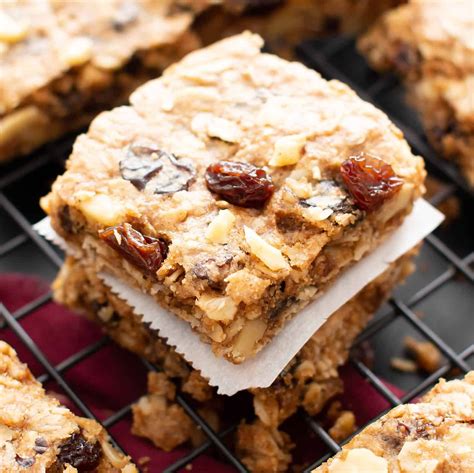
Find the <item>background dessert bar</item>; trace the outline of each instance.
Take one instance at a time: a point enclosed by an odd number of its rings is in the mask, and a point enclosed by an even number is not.
[[[419,112],[428,138],[433,146],[444,156],[457,162],[470,185],[474,186],[474,12],[474,6],[471,0],[452,1],[448,0],[416,0],[387,13],[359,43],[359,47],[366,56],[373,67],[380,70],[392,69],[405,80],[409,100]]]
[[[53,397],[46,395],[40,383],[36,381],[26,365],[20,362],[14,350],[4,342],[0,342],[0,471],[11,473],[28,471],[52,473],[62,471],[68,472],[125,473],[139,473],[129,459],[113,448],[108,439],[108,435],[101,425],[94,421],[76,416]]]
[[[139,85],[160,74],[164,68],[198,46],[198,40],[189,30],[193,17],[190,13],[174,10],[172,0],[148,0],[132,1],[110,0],[91,3],[83,1],[13,0],[0,3],[0,162],[28,153],[39,146],[64,134],[87,125],[100,111],[126,102],[130,93]]]
[[[373,473],[396,471],[403,473],[411,473],[417,471],[446,471],[452,473],[474,471],[474,448],[473,444],[474,432],[474,372],[470,371],[463,380],[455,380],[448,382],[442,379],[436,386],[417,403],[398,406],[360,432],[332,459],[313,472],[340,473],[348,471],[369,471]]]

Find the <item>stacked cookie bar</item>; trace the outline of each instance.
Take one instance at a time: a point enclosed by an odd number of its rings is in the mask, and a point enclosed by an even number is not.
[[[359,99],[349,88],[338,82],[328,82],[306,67],[260,52],[261,39],[249,32],[191,54],[164,73],[163,77],[138,89],[131,97],[131,105],[98,116],[87,134],[79,137],[67,165],[67,172],[56,180],[49,195],[42,200],[43,209],[50,215],[52,226],[95,272],[106,271],[155,298],[156,302],[187,322],[216,353],[238,364],[262,349],[300,309],[320,295],[342,272],[380,244],[410,213],[413,201],[423,193],[424,168],[421,158],[413,156],[402,135],[379,110]]]
[[[428,138],[434,147],[444,156],[457,162],[470,185],[474,186],[474,7],[471,0],[412,0],[407,4],[385,14],[367,35],[360,40],[359,46],[373,67],[379,70],[393,69],[404,79],[410,100],[419,111]]]
[[[391,472],[410,473],[422,471],[460,473],[474,471],[474,372],[470,371],[463,380],[446,381],[442,380],[416,404],[400,405],[367,427],[357,435],[333,458],[315,470],[314,473],[336,473],[369,471],[373,473],[384,473]]]
[[[0,471],[11,473],[26,471],[52,473],[58,472],[79,473],[89,472],[100,473],[139,473],[129,459],[113,448],[104,429],[95,421],[76,416],[54,398],[47,395],[41,385],[36,381],[26,365],[20,362],[14,350],[4,342],[0,340]]]
[[[134,432],[152,439],[160,447],[168,450],[196,436],[192,424],[174,400],[173,379],[202,406],[204,414],[216,422],[215,389],[152,329],[100,277],[105,271],[153,298],[155,302],[189,324],[204,343],[210,344],[216,356],[241,364],[256,355],[306,305],[323,293],[346,269],[372,251],[402,223],[423,191],[424,169],[422,160],[412,154],[400,131],[380,111],[358,98],[349,88],[336,81],[328,82],[306,67],[260,52],[262,39],[247,32],[188,55],[159,78],[139,88],[131,97],[131,105],[101,114],[77,141],[64,173],[41,202],[55,230],[72,250],[54,285],[55,299],[94,318],[116,342],[155,363],[163,371],[150,377],[150,395],[136,404]],[[301,406],[314,415],[342,388],[336,369],[346,361],[351,343],[396,284],[411,272],[413,251],[391,264],[386,271],[333,314],[320,330],[316,332],[269,388],[251,389],[257,421],[240,426],[236,450],[252,471],[284,470],[290,462],[290,440],[277,427]],[[274,448],[270,453],[256,438],[267,439]]]
[[[236,441],[237,452],[251,471],[285,471],[291,460],[290,450],[291,440],[278,427],[300,407],[312,415],[318,414],[330,399],[342,391],[342,384],[336,371],[347,359],[352,342],[365,326],[380,305],[397,285],[413,270],[412,258],[416,249],[392,264],[391,267],[333,314],[320,330],[316,332],[269,388],[251,389],[256,420],[239,426]],[[147,359],[159,367],[161,372],[149,374],[149,395],[142,398],[134,408],[134,433],[148,438],[161,449],[170,450],[187,441],[195,440],[197,433],[193,423],[174,400],[175,386],[192,397],[199,407],[199,412],[218,430],[223,413],[219,408],[219,401],[215,391],[200,374],[153,330],[143,323],[130,306],[119,297],[95,274],[94,270],[70,257],[62,269],[54,285],[55,298],[59,302],[85,315],[98,323],[111,338],[125,348]],[[271,451],[266,450],[267,441],[274,447]]]

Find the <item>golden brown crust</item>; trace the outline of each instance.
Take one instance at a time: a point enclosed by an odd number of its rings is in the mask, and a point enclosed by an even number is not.
[[[447,382],[443,379],[418,403],[398,406],[356,435],[337,455],[314,471],[322,473],[336,473],[354,471],[371,466],[373,473],[382,473],[395,472],[399,473],[432,472],[460,473],[474,470],[474,372],[469,372],[464,379]]]
[[[138,90],[131,97],[132,105],[99,115],[86,135],[78,137],[65,174],[59,177],[43,204],[56,231],[99,271],[104,269],[155,297],[158,302],[188,322],[217,353],[236,363],[256,354],[296,312],[320,294],[338,277],[341,271],[367,254],[400,224],[412,208],[413,201],[423,193],[424,166],[421,158],[413,156],[400,131],[379,110],[358,98],[347,86],[335,81],[328,82],[309,69],[260,52],[262,40],[248,32],[193,53]],[[277,190],[263,209],[244,208],[221,200],[205,186],[206,167],[221,160],[239,161],[267,169]],[[360,211],[341,181],[340,165],[354,154],[372,153],[390,165],[405,185],[375,212]],[[194,179],[181,191],[164,193],[150,181],[143,190],[122,176],[120,165],[135,149],[154,150],[175,155],[195,168]],[[126,223],[145,235],[166,240],[170,244],[162,266],[148,273],[98,237],[105,228]],[[108,229],[111,242],[125,241]],[[101,159],[90,160],[91,154]]]
[[[136,469],[127,458],[119,453],[109,444],[105,430],[95,421],[78,417],[64,407],[54,398],[46,395],[42,387],[34,378],[26,365],[20,362],[14,350],[4,342],[0,340],[0,471],[9,473],[31,471],[38,471],[54,472],[69,466],[71,472],[77,470],[69,463],[63,462],[62,449],[74,439],[85,442],[83,450],[94,450],[95,459],[92,469],[87,470],[99,473],[137,473]]]

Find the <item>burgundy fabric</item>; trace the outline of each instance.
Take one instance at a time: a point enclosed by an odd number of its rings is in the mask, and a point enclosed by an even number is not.
[[[146,370],[138,358],[111,343],[66,372],[65,377],[69,384],[80,396],[99,419],[104,419],[116,410],[137,399],[146,390]],[[30,315],[21,320],[21,324],[52,364],[56,364],[102,337],[100,330],[92,323],[54,303],[48,303]],[[353,368],[347,366],[341,369],[346,390],[342,400],[345,406],[354,410],[358,424],[362,425],[390,406]],[[186,453],[186,448],[181,448],[169,453],[158,450],[145,440],[130,434],[131,418],[126,418],[112,428],[111,433],[136,461],[143,457],[151,458],[147,466],[149,473],[160,472]],[[11,313],[49,291],[48,284],[34,277],[18,274],[2,274],[0,278],[0,300]],[[302,457],[314,460],[323,447],[315,436],[300,428],[294,433],[290,421],[288,427]],[[28,364],[35,375],[41,375],[45,371],[24,344],[8,329],[1,329],[0,338],[13,346],[21,359]],[[193,473],[226,473],[235,470],[207,455],[202,455],[192,463]],[[59,394],[60,389],[52,383],[47,383],[46,388]],[[64,403],[77,412],[74,405],[63,396]],[[397,395],[402,394],[395,387],[389,386]]]

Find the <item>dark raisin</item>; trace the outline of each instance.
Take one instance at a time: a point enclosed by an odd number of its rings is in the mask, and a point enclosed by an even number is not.
[[[155,275],[156,271],[160,268],[167,255],[168,249],[168,245],[165,240],[145,235],[136,230],[128,223],[124,223],[116,226],[106,228],[105,230],[99,232],[99,237],[113,249],[124,256],[130,263],[152,275]]]
[[[48,442],[43,437],[39,437],[35,439],[35,444],[33,448],[36,453],[41,454],[45,453],[47,451],[48,447]]]
[[[64,465],[68,464],[77,469],[79,473],[90,471],[97,467],[100,461],[102,452],[98,441],[94,444],[87,442],[85,438],[79,433],[75,433],[60,447],[60,451],[58,455],[58,462]]]
[[[15,459],[18,464],[19,465],[23,468],[28,468],[32,466],[35,462],[35,458],[33,457],[27,457],[23,458],[18,455],[16,455]]]
[[[58,213],[58,217],[61,228],[67,233],[69,234],[73,234],[74,232],[74,224],[70,214],[70,208],[68,205],[64,205],[59,208]]]
[[[186,190],[195,176],[195,170],[192,164],[184,159],[180,159],[153,146],[136,144],[132,144],[127,151],[127,155],[119,164],[122,178],[131,182],[137,189],[142,190],[146,187],[150,189],[157,194],[164,194],[177,192],[182,190]]]
[[[297,302],[299,300],[294,296],[290,296],[278,302],[275,306],[270,312],[269,317],[272,320],[277,319],[280,314],[286,309]]]
[[[210,258],[197,262],[193,268],[192,272],[196,278],[206,281],[211,288],[218,290],[222,289],[224,280],[228,275],[233,257],[233,255],[229,253],[222,253]]]
[[[363,210],[370,212],[376,210],[388,199],[398,192],[403,184],[403,180],[396,176],[391,166],[379,158],[368,154],[363,153],[350,158],[343,162],[340,170],[343,181],[348,191],[353,198],[357,206]]]
[[[393,59],[395,65],[401,73],[406,74],[412,71],[419,65],[421,56],[418,50],[410,46],[405,43],[400,42],[397,46],[397,51]]]
[[[232,204],[243,207],[254,208],[259,208],[263,206],[272,195],[275,189],[271,179],[264,170],[247,163],[220,161],[212,164],[208,167],[205,175],[207,186],[211,191],[216,193],[223,199]]]

